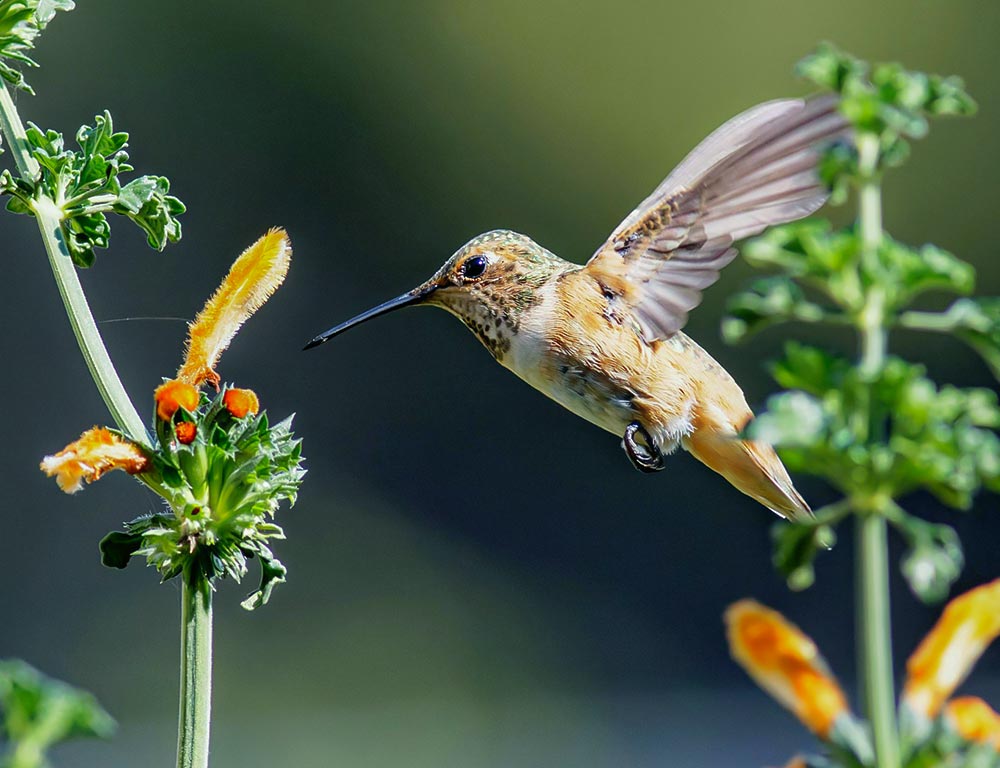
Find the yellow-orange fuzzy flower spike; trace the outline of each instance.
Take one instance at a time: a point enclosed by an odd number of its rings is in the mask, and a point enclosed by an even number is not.
[[[761,687],[792,712],[811,730],[825,740],[838,716],[848,712],[846,698],[836,681],[828,671],[814,643],[780,614],[752,600],[742,600],[730,606],[725,615],[730,650],[733,657]]]
[[[979,697],[959,697],[948,702],[945,708],[945,716],[952,724],[960,735],[968,741],[990,744],[1000,753],[1000,715]]]
[[[190,412],[194,412],[198,406],[200,397],[197,389],[190,384],[175,379],[165,382],[155,390],[154,399],[158,418],[164,421],[169,421],[180,407]]]
[[[142,472],[148,464],[149,460],[139,447],[104,428],[95,427],[82,434],[80,438],[55,455],[47,456],[42,460],[39,468],[49,476],[55,476],[60,489],[69,494],[79,491],[83,486],[83,482],[93,482],[109,471],[120,468],[130,474]]]
[[[952,600],[945,608],[940,618],[907,662],[907,679],[903,693],[903,701],[916,712],[928,718],[935,718],[944,703],[964,679],[989,644],[1000,635],[1000,579],[974,589]]]
[[[223,403],[227,410],[234,416],[238,418],[242,418],[249,414],[256,415],[259,410],[259,401],[256,395],[251,389],[230,388],[225,393],[223,397]]]
[[[185,359],[177,374],[177,379],[195,386],[207,382],[218,388],[219,376],[214,370],[219,358],[244,322],[265,302],[282,283],[289,267],[291,255],[290,242],[284,229],[274,228],[242,253],[233,264],[223,281],[190,326]]]

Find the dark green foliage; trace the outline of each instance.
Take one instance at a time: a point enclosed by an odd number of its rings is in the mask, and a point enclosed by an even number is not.
[[[23,661],[17,660],[4,660],[0,665],[0,741],[8,744],[7,750],[0,758],[0,768],[43,768],[49,765],[44,753],[52,746],[68,739],[83,737],[109,738],[115,728],[115,722],[89,693],[48,678]]]
[[[141,176],[122,186],[119,175],[134,170],[126,150],[128,133],[114,131],[111,115],[107,112],[95,117],[93,126],[82,126],[75,137],[79,150],[66,149],[62,134],[52,130],[44,131],[29,122],[26,132],[28,145],[40,168],[40,176],[34,179],[13,176],[8,170],[0,174],[0,194],[11,195],[6,208],[17,213],[33,214],[42,209],[58,217],[67,249],[77,267],[90,267],[94,261],[94,248],[108,248],[110,228],[106,213],[114,213],[128,217],[146,233],[149,245],[158,250],[181,238],[181,226],[177,217],[186,209],[178,198],[169,195],[169,180],[159,176]]]

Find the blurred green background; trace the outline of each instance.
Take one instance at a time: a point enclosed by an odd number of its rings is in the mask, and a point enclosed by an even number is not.
[[[44,34],[31,80],[40,96],[18,98],[24,118],[71,133],[105,106],[131,138],[139,170],[167,174],[188,208],[183,242],[158,256],[124,223],[83,280],[123,379],[147,415],[153,388],[180,363],[183,322],[121,318],[192,317],[237,254],[272,224],[288,228],[296,251],[288,281],[222,358],[223,378],[255,389],[275,416],[295,411],[310,470],[297,507],[280,515],[289,539],[276,547],[291,576],[264,610],[248,615],[237,604],[249,587],[223,583],[217,601],[213,767],[264,765],[457,767],[755,766],[780,764],[811,738],[727,659],[720,616],[729,601],[750,595],[782,609],[816,639],[847,688],[854,685],[850,536],[821,560],[815,588],[791,595],[769,566],[771,515],[683,454],[652,479],[634,472],[614,439],[552,404],[498,367],[460,324],[442,312],[407,311],[368,325],[309,355],[298,350],[315,332],[417,284],[472,235],[499,226],[524,232],[566,258],[582,261],[695,143],[727,118],[759,101],[806,92],[790,73],[795,60],[826,38],[861,56],[964,77],[982,108],[975,120],[940,123],[886,186],[885,224],[896,237],[916,244],[931,240],[978,265],[982,293],[1000,294],[995,230],[1000,172],[1000,5],[994,2],[447,2],[133,2],[85,0]],[[63,766],[171,765],[176,719],[178,589],[137,563],[123,573],[101,568],[95,544],[106,531],[158,503],[138,485],[116,475],[69,499],[37,471],[37,462],[91,425],[110,421],[79,357],[32,220],[0,216],[4,274],[0,292],[5,341],[2,564],[0,656],[17,656],[96,694],[121,723],[114,741],[66,746],[53,756]],[[687,327],[740,381],[755,406],[774,388],[763,369],[783,341],[776,331],[735,350],[719,342],[718,323],[724,298],[751,276],[738,261],[726,273]],[[996,498],[983,498],[973,514],[944,516],[919,495],[907,506],[958,525],[969,556],[960,589],[998,576]],[[927,359],[936,378],[994,387],[978,359],[942,339],[900,335],[895,350]],[[916,602],[896,578],[894,616],[899,665],[938,614]],[[1000,652],[984,660],[968,690],[1000,700]],[[831,498],[826,487],[802,478],[800,488],[816,506]],[[849,350],[850,338],[829,335],[821,341]]]

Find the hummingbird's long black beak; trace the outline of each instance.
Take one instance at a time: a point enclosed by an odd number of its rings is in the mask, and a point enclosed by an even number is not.
[[[399,308],[417,303],[439,287],[433,283],[429,285],[424,285],[381,304],[360,314],[353,318],[331,328],[312,339],[302,349],[307,350],[320,345],[339,334],[374,317],[385,314]]]

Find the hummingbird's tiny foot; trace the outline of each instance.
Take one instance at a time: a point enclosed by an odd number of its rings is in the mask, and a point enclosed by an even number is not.
[[[663,455],[645,428],[638,421],[633,421],[626,428],[623,438],[623,446],[630,460],[635,468],[644,473],[652,473],[664,469],[665,465]],[[642,442],[636,440],[637,434]]]

